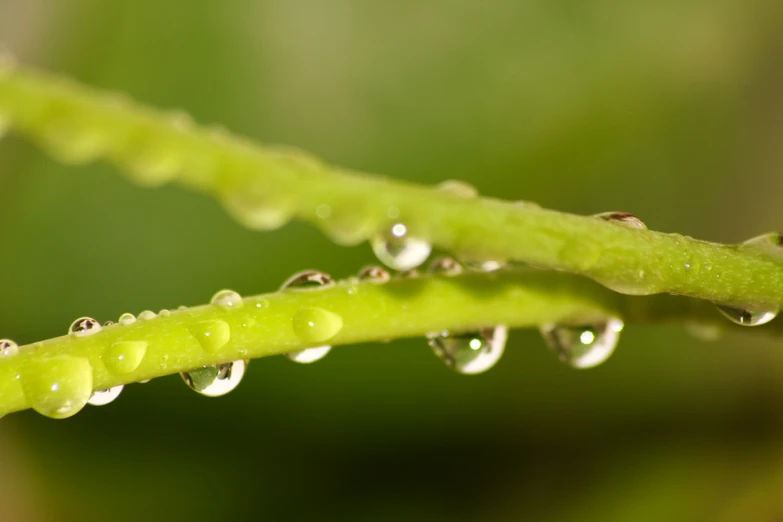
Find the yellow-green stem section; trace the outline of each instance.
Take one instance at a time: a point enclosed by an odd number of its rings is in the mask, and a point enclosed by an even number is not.
[[[344,244],[360,242],[402,220],[411,232],[445,250],[481,258],[515,260],[536,266],[586,275],[619,292],[640,295],[670,292],[727,304],[759,308],[783,305],[783,265],[779,257],[756,249],[708,243],[674,234],[632,229],[595,219],[485,198],[466,198],[421,186],[333,168],[299,152],[261,146],[214,129],[197,127],[186,119],[159,112],[45,73],[0,64],[0,120],[7,120],[13,128],[37,141],[61,161],[80,162],[102,157],[115,164],[137,182],[152,185],[172,181],[212,194],[222,201],[252,192],[263,204],[281,205],[279,222],[294,217],[314,223],[337,242]]]
[[[429,332],[447,330],[455,331],[500,324],[516,327],[532,327],[546,323],[569,321],[587,322],[612,314],[632,323],[676,321],[729,325],[711,306],[704,302],[670,296],[630,297],[616,294],[587,279],[572,275],[530,270],[394,279],[386,283],[345,281],[329,288],[294,290],[244,298],[241,307],[225,308],[215,305],[199,306],[127,325],[115,324],[87,337],[64,336],[21,347],[18,355],[0,359],[0,415],[30,407],[19,379],[26,365],[65,355],[86,359],[92,368],[94,390],[171,374],[206,365],[234,360],[256,358],[300,350],[313,345],[297,336],[294,320],[302,310],[321,309],[342,318],[342,326],[328,344],[339,345],[406,337],[422,337]],[[119,343],[147,343],[142,361],[125,361],[132,371],[119,373],[109,366],[117,347]],[[212,337],[203,337],[207,330]]]

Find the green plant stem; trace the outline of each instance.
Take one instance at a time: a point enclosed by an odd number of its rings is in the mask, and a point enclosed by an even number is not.
[[[512,260],[540,267],[586,275],[617,291],[637,295],[669,292],[747,308],[780,307],[783,302],[783,264],[779,257],[761,249],[709,243],[674,234],[632,229],[591,217],[579,216],[486,198],[468,198],[416,185],[329,167],[315,159],[297,151],[263,147],[215,129],[197,127],[184,118],[160,113],[108,94],[85,88],[60,78],[28,69],[0,66],[0,119],[9,120],[11,127],[39,142],[58,159],[75,163],[102,157],[116,164],[138,183],[153,185],[174,181],[229,202],[250,195],[241,205],[270,210],[273,215],[263,226],[276,227],[292,217],[312,222],[340,244],[354,244],[388,229],[394,222],[404,222],[412,234],[423,237],[440,249],[477,258]]]
[[[241,359],[250,359],[300,350],[313,345],[302,341],[296,334],[292,325],[298,311],[319,307],[343,318],[343,328],[330,340],[316,344],[341,345],[407,337],[423,337],[429,332],[446,330],[463,331],[502,323],[512,327],[532,327],[546,323],[569,322],[588,322],[612,315],[634,324],[670,322],[731,326],[708,303],[674,296],[637,297],[622,296],[580,276],[533,270],[506,270],[492,273],[469,273],[456,276],[426,276],[409,279],[395,279],[383,284],[348,280],[327,288],[287,291],[245,298],[241,307],[227,309],[213,304],[185,309],[128,325],[115,324],[87,337],[64,336],[21,347],[17,355],[0,359],[0,415],[30,407],[19,378],[27,364],[62,355],[87,359],[93,371],[93,389],[98,390],[184,371],[206,365]],[[105,364],[107,350],[117,342],[140,341],[148,343],[141,365],[129,374],[119,376],[108,370]],[[199,325],[220,320],[230,328],[230,341],[213,352],[205,350],[193,333]]]

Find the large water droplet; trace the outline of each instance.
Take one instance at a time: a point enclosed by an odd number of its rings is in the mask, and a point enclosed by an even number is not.
[[[294,332],[303,343],[309,344],[325,342],[333,338],[341,329],[343,324],[342,317],[332,312],[319,308],[306,308],[299,311],[292,319],[292,325]],[[324,357],[331,349],[331,345],[324,345],[284,354],[293,361],[301,363],[311,363]]]
[[[391,277],[388,271],[381,267],[373,265],[364,267],[360,270],[357,276],[360,281],[367,281],[381,283],[389,281]]]
[[[222,200],[225,210],[231,217],[244,226],[253,230],[272,230],[280,228],[292,218],[295,208],[289,196],[277,190],[271,189],[268,183],[256,183],[248,188],[244,187],[240,190],[234,190],[228,193]]]
[[[83,408],[92,394],[92,369],[87,359],[67,356],[57,356],[48,358],[34,360],[30,361],[23,367],[20,379],[26,397],[32,408],[39,413],[48,417],[59,419],[70,417],[75,414]]]
[[[435,274],[449,275],[449,276],[461,274],[463,270],[462,265],[452,258],[448,257],[440,257],[429,264],[429,272]]]
[[[122,341],[112,344],[107,350],[104,357],[104,363],[107,369],[111,372],[118,375],[125,375],[133,372],[138,368],[145,355],[148,344],[146,341]]]
[[[133,314],[129,313],[123,313],[119,318],[118,322],[123,325],[127,325],[132,324],[136,322],[136,318]]]
[[[507,336],[507,327],[502,325],[490,328],[483,328],[474,332],[452,334],[446,331],[430,336],[429,343],[435,353],[439,357],[450,367],[459,373],[466,374],[477,374],[488,370],[495,365],[504,352]]]
[[[97,320],[87,317],[83,317],[74,321],[69,328],[69,334],[78,337],[83,337],[95,334],[101,331],[101,325]]]
[[[716,305],[717,309],[726,317],[734,323],[745,326],[758,326],[763,325],[773,320],[778,313],[778,309],[756,310],[752,310],[719,305]]]
[[[378,259],[387,266],[396,270],[403,271],[412,269],[422,264],[429,256],[431,252],[431,245],[423,239],[415,237],[410,234],[407,226],[402,223],[396,223],[387,230],[380,233],[373,237],[371,244],[373,250]]]
[[[607,320],[585,325],[552,324],[541,326],[541,332],[543,337],[550,349],[565,363],[573,367],[582,369],[596,366],[607,360],[614,351],[624,324],[619,318],[608,318]]]
[[[211,304],[228,309],[237,308],[241,308],[243,304],[241,296],[236,292],[232,290],[221,290],[214,295],[211,300]]]
[[[222,320],[212,320],[194,324],[189,329],[190,332],[206,352],[215,353],[226,345],[230,340],[231,334],[229,324]]]
[[[11,340],[7,339],[2,339],[0,342],[0,358],[5,357],[10,357],[18,354],[19,350],[17,343]]]
[[[180,374],[187,385],[192,389],[202,395],[210,397],[216,397],[224,395],[234,390],[240,383],[245,373],[249,361],[241,360],[237,361],[202,367],[186,372]]]
[[[88,404],[95,406],[102,406],[113,402],[120,394],[125,386],[120,385],[104,390],[95,390],[88,400]]]
[[[476,198],[479,194],[479,191],[472,185],[464,181],[456,180],[447,180],[436,186],[437,190],[468,199]]]
[[[639,229],[647,229],[646,225],[637,217],[635,215],[625,212],[608,212],[604,213],[598,214],[594,216],[610,222],[630,228]]]

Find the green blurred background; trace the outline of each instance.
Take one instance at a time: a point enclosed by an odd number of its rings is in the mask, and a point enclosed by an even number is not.
[[[731,243],[780,227],[783,149],[783,3],[760,0],[423,1],[291,0],[199,2],[183,0],[0,0],[0,38],[22,61],[165,108],[182,108],[204,123],[217,122],[260,141],[298,146],[337,164],[426,183],[459,177],[489,196],[536,201],[547,207],[586,214],[612,210],[633,211],[651,228]],[[467,378],[445,369],[422,340],[339,348],[317,365],[296,365],[281,357],[254,361],[240,388],[220,400],[196,396],[176,376],[128,387],[116,402],[106,408],[89,408],[68,421],[53,421],[28,411],[0,420],[0,521],[272,520],[489,521],[499,520],[704,521],[780,520],[783,515],[783,349],[758,333],[732,334],[713,344],[695,340],[678,328],[627,327],[615,356],[601,368],[579,373],[560,364],[534,331],[513,331],[503,361],[489,373]],[[318,268],[343,278],[373,260],[369,247],[337,248],[311,226],[295,223],[268,234],[246,231],[229,219],[214,200],[173,187],[140,190],[103,163],[78,169],[59,166],[13,134],[0,142],[0,334],[25,343],[63,334],[77,315],[116,320],[121,313],[199,304],[224,286],[248,295],[274,290],[297,269]]]

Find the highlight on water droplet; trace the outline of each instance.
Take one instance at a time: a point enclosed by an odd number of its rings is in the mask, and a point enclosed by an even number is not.
[[[136,322],[136,318],[133,314],[129,313],[123,313],[119,318],[118,322],[123,325],[127,325],[132,324]]]
[[[101,331],[101,324],[96,320],[89,317],[81,317],[72,323],[69,329],[69,334],[78,337],[83,337],[95,334]]]
[[[396,270],[403,271],[415,268],[422,264],[429,256],[431,252],[431,245],[426,241],[411,234],[406,225],[402,223],[395,223],[390,228],[379,233],[371,239],[371,247],[377,258],[385,265]]]
[[[26,398],[32,408],[39,413],[48,417],[59,419],[70,417],[80,411],[86,404],[92,393],[93,378],[91,365],[87,359],[62,355],[32,360],[25,364],[20,375],[21,384]]]
[[[623,212],[604,212],[606,213],[601,213],[594,216],[609,222],[624,226],[629,228],[640,229],[647,229],[647,226],[637,217],[631,213]]]
[[[771,308],[764,310],[761,309],[757,310],[746,309],[720,305],[715,305],[720,313],[734,323],[744,326],[760,326],[770,322],[777,316],[779,310]]]
[[[87,403],[94,406],[102,406],[113,402],[121,393],[124,387],[122,384],[117,386],[103,390],[98,390],[94,391],[88,400]]]
[[[451,194],[468,199],[476,198],[479,194],[479,191],[472,185],[464,181],[458,180],[447,180],[437,185],[436,189],[439,191]]]
[[[451,276],[460,274],[464,271],[462,265],[452,258],[443,256],[445,257],[440,257],[432,261],[429,266],[429,272],[433,274],[439,274]]]
[[[222,320],[211,320],[197,323],[189,327],[189,331],[198,342],[204,350],[210,353],[215,353],[226,345],[230,341],[231,335],[230,327],[228,323]]]
[[[134,372],[140,365],[145,355],[148,344],[146,341],[122,341],[112,344],[106,351],[103,358],[104,364],[109,372],[118,375],[125,375]]]
[[[382,267],[374,265],[364,266],[358,273],[357,276],[360,281],[366,281],[378,283],[388,282],[391,278],[390,273]]]
[[[183,379],[188,386],[199,394],[210,397],[216,397],[224,395],[234,390],[240,383],[246,371],[247,366],[250,362],[243,360],[236,361],[214,365],[206,366],[185,372],[180,374]]]
[[[211,304],[227,309],[232,309],[241,308],[243,304],[241,296],[236,291],[226,289],[218,292],[211,299]]]
[[[324,272],[316,270],[305,270],[294,275],[283,283],[281,290],[291,289],[294,290],[305,289],[317,287],[328,287],[334,285],[334,281],[330,275]]]
[[[619,318],[611,317],[604,320],[589,324],[578,325],[564,324],[548,324],[541,327],[541,333],[549,348],[559,357],[561,361],[575,368],[583,369],[595,367],[606,361],[614,351],[618,342],[620,333],[625,325]]]
[[[157,316],[154,311],[148,310],[144,310],[146,311],[143,311],[139,314],[138,319],[143,320],[151,320],[156,318]]]
[[[17,343],[9,339],[0,339],[0,358],[5,357],[9,357],[19,354],[19,349]]]
[[[471,332],[453,334],[447,331],[429,335],[428,342],[436,355],[440,358],[451,368],[461,374],[476,374],[484,372],[493,367],[504,353],[507,337],[507,326],[500,325],[494,327],[484,328]]]

